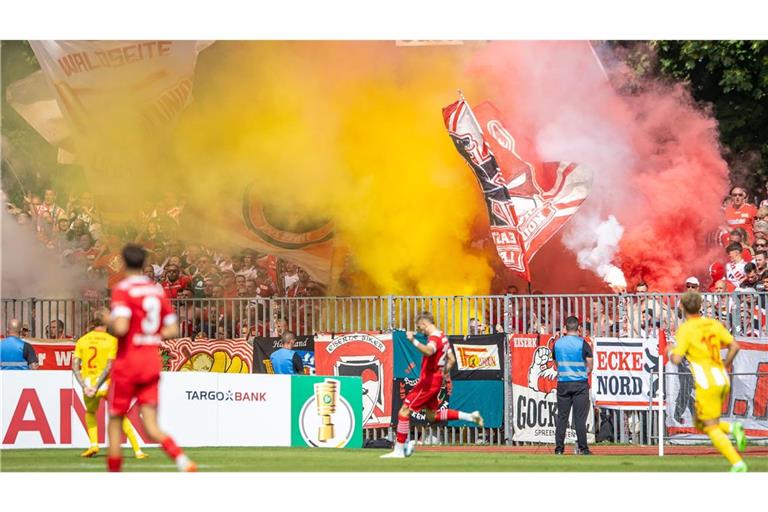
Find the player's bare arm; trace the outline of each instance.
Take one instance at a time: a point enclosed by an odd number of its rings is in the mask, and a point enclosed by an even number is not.
[[[177,337],[179,331],[177,323],[174,318],[174,321],[163,326],[160,333],[164,339],[168,339]]]
[[[449,376],[451,370],[455,364],[456,360],[452,350],[448,350],[447,354],[447,358],[443,373],[445,377]]]
[[[112,317],[108,324],[107,332],[114,336],[119,338],[124,336],[128,333],[130,326],[130,318],[123,316]]]
[[[412,331],[407,331],[406,335],[409,340],[423,355],[429,356],[433,355],[436,351],[436,347],[433,343],[423,344],[416,340]]]
[[[81,361],[78,357],[73,357],[72,364],[72,371],[76,380],[83,390],[85,391],[86,387],[87,387],[84,382],[81,375]]]
[[[728,351],[725,359],[723,363],[725,368],[730,368],[736,355],[740,349],[739,343],[734,339],[728,347]]]
[[[113,360],[109,359],[107,362],[104,370],[99,377],[93,389],[95,394],[96,390],[100,389],[108,377],[111,371]]]

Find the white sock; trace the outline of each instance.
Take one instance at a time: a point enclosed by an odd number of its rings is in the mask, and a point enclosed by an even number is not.
[[[394,451],[399,453],[403,453],[405,448],[405,444],[403,443],[396,442],[394,446]]]
[[[175,461],[178,469],[182,471],[186,469],[186,468],[190,462],[190,460],[185,454],[181,454],[176,457]]]
[[[740,467],[745,466],[745,462],[742,460],[734,464],[733,463],[733,467]]]
[[[472,422],[473,420],[471,413],[469,413],[460,411],[458,412],[459,420],[465,421]]]

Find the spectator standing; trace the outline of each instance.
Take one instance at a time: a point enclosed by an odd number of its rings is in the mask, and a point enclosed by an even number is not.
[[[293,285],[299,281],[298,271],[298,267],[294,264],[286,261],[285,266],[285,270],[283,278],[284,286],[284,290],[288,291]]]
[[[731,191],[731,204],[725,208],[724,214],[726,222],[730,229],[743,227],[747,233],[749,239],[744,242],[749,243],[754,237],[752,224],[757,214],[757,208],[746,201],[747,195],[745,189],[736,185]]]
[[[730,260],[726,265],[726,278],[735,288],[739,287],[742,281],[747,277],[744,269],[746,264],[743,257],[742,248],[739,244],[733,243],[726,248],[726,251]]]
[[[36,205],[30,200],[30,206],[37,221],[37,231],[49,233],[52,229],[53,225],[57,223],[60,218],[67,218],[66,211],[56,203],[56,193],[51,189],[45,189],[43,201],[40,205]]]
[[[558,374],[557,397],[556,438],[555,454],[563,454],[566,430],[571,408],[573,408],[573,426],[576,431],[579,454],[584,455],[592,455],[587,445],[587,436],[586,421],[590,406],[588,376],[592,369],[592,350],[588,343],[582,337],[578,335],[579,321],[575,316],[569,316],[566,320],[566,335],[559,338],[554,344],[554,355],[555,363]]]
[[[303,368],[303,364],[301,358],[297,352],[292,349],[295,343],[295,335],[290,332],[286,332],[281,336],[282,347],[270,355],[270,359],[271,365],[275,374],[286,374],[291,375],[304,373]]]
[[[63,321],[59,319],[55,319],[49,323],[49,324],[46,328],[46,338],[53,339],[71,339],[71,337],[65,334],[65,325]]]
[[[155,283],[157,279],[156,278],[155,271],[153,265],[149,264],[145,264],[142,271],[142,274],[147,277],[154,283]]]
[[[729,236],[728,243],[726,246],[732,244],[739,244],[742,248],[742,256],[745,262],[751,261],[752,257],[752,249],[746,243],[747,234],[743,228],[737,228],[739,229],[734,229],[729,232]]]
[[[750,262],[745,264],[744,269],[746,276],[739,286],[736,291],[756,291],[756,288],[761,282],[760,276],[757,270],[757,268],[754,262]]]
[[[169,263],[166,267],[165,277],[161,283],[162,286],[166,292],[166,295],[171,299],[181,298],[179,292],[183,289],[187,288],[191,283],[191,279],[187,276],[181,275],[179,265]]]
[[[8,331],[8,336],[0,341],[0,370],[26,370],[30,369],[35,370],[39,369],[38,359],[35,351],[31,344],[20,338],[21,324],[18,319],[13,319],[9,322]]]

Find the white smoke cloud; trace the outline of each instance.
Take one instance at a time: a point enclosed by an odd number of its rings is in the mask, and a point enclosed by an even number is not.
[[[46,248],[36,237],[31,224],[19,225],[16,220],[5,208],[5,194],[2,194],[3,204],[1,227],[2,251],[0,251],[1,286],[2,298],[27,298],[31,297],[76,298],[81,286],[86,280],[84,269],[62,266],[59,262],[59,255],[57,251]]]
[[[618,288],[625,288],[627,284],[624,276],[620,269],[613,264],[613,259],[618,250],[619,243],[624,232],[624,228],[612,214],[605,221],[594,215],[583,215],[575,217],[572,221],[569,229],[562,238],[564,245],[576,255],[579,268],[591,270],[611,286]]]

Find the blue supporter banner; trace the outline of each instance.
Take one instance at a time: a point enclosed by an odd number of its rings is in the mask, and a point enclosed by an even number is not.
[[[483,417],[485,428],[497,428],[502,426],[503,412],[503,381],[496,381],[465,380],[467,381],[453,381],[452,390],[450,397],[450,408],[467,412],[478,410]],[[473,423],[461,421],[450,421],[448,426],[474,426]]]
[[[482,414],[487,428],[501,427],[503,414],[503,381],[496,378],[501,374],[501,370],[480,368],[468,368],[459,371],[457,354],[457,364],[452,371],[452,389],[447,401],[441,402],[441,406],[468,412],[477,410]],[[393,395],[396,408],[400,406],[403,396],[416,384],[420,372],[422,357],[419,351],[408,341],[405,331],[397,330],[393,332],[394,348],[394,364],[395,388]],[[473,337],[481,340],[480,346],[488,345],[496,346],[497,339],[493,336],[468,337],[471,345]],[[472,424],[460,421],[448,423],[452,426],[471,426]],[[415,424],[423,423],[423,415],[413,416]],[[466,343],[466,338],[452,338],[452,349],[454,339],[462,343]],[[427,338],[418,333],[417,339],[425,343]],[[464,380],[467,376],[459,374],[466,373],[471,380]],[[497,361],[500,366],[503,362]],[[503,335],[498,338],[503,340]]]

